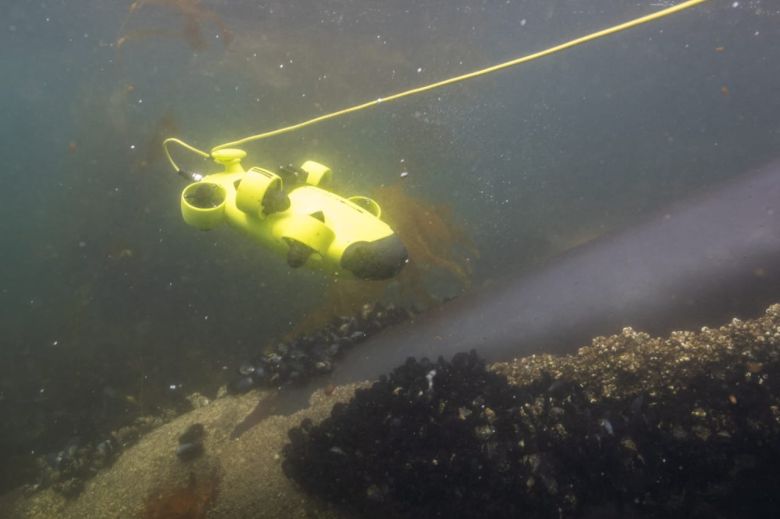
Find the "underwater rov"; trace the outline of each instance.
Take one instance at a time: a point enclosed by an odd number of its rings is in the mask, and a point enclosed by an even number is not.
[[[381,208],[374,200],[363,196],[342,197],[328,190],[333,174],[327,166],[308,160],[301,167],[287,166],[279,168],[277,173],[256,166],[244,171],[241,161],[247,154],[241,149],[225,148],[211,152],[211,158],[224,169],[205,176],[178,170],[179,175],[192,181],[181,193],[181,212],[186,223],[201,230],[210,230],[225,222],[244,231],[267,247],[286,257],[287,264],[293,268],[305,266],[338,274],[347,273],[361,279],[378,280],[391,278],[400,272],[407,260],[406,249],[394,231],[381,218]]]
[[[182,192],[181,203],[182,215],[187,223],[203,230],[214,228],[225,220],[242,229],[262,243],[286,256],[288,265],[294,268],[302,266],[353,275],[362,279],[388,279],[400,272],[407,258],[404,246],[389,226],[380,219],[381,211],[377,203],[366,197],[343,198],[326,189],[331,173],[328,167],[309,160],[299,168],[292,167],[280,168],[278,174],[258,167],[244,171],[240,161],[247,155],[238,146],[298,130],[312,125],[408,97],[469,80],[532,61],[669,16],[703,3],[708,0],[687,0],[658,11],[554,46],[550,48],[484,68],[321,115],[305,121],[219,145],[206,152],[176,138],[168,138],[163,141],[163,151],[173,170],[193,182]],[[205,176],[186,172],[179,167],[168,150],[168,144],[176,144],[204,158],[213,160],[225,169],[221,172]]]

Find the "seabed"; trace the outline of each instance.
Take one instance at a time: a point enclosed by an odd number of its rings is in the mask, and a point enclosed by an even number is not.
[[[316,424],[328,416],[335,402],[348,402],[358,388],[370,386],[367,382],[316,391],[312,396],[309,407],[289,416],[272,416],[233,440],[230,436],[236,425],[272,392],[255,390],[240,396],[224,396],[158,427],[121,453],[115,463],[90,479],[79,496],[69,499],[49,488],[41,491],[24,486],[0,497],[0,518],[177,518],[358,518],[357,513],[307,494],[282,471],[284,445],[289,442],[288,431],[307,417]],[[771,440],[780,428],[780,391],[769,381],[769,373],[780,365],[780,304],[772,305],[761,318],[748,321],[735,320],[717,329],[704,328],[696,332],[675,332],[663,340],[627,328],[617,336],[595,338],[592,344],[569,356],[538,355],[492,365],[490,369],[506,376],[510,384],[521,386],[537,385],[545,379],[575,381],[594,404],[662,392],[665,396],[680,394],[675,410],[683,434],[693,441],[706,443],[723,440],[730,434],[718,420],[724,406],[742,404],[726,390],[729,402],[720,402],[713,409],[708,401],[684,401],[691,393],[688,386],[706,377],[725,381],[738,379],[767,388],[769,402],[765,421],[753,425],[767,430],[766,438]],[[205,426],[204,455],[184,462],[175,455],[181,433],[196,422]],[[741,475],[723,473],[724,481]]]

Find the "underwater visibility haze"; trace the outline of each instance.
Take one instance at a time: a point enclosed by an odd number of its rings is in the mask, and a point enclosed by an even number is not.
[[[121,500],[130,517],[303,517],[306,509],[319,517],[429,517],[491,509],[500,517],[580,516],[601,511],[721,517],[780,510],[761,485],[753,486],[754,509],[732,501],[776,450],[778,393],[771,378],[780,347],[774,303],[780,302],[780,10],[775,0],[693,1],[690,8],[513,66],[394,100],[389,96],[525,56],[676,5],[674,1],[411,0],[229,0],[9,0],[0,29],[3,196],[0,223],[0,516],[69,517]],[[366,108],[238,146],[247,155],[222,178],[216,146],[363,103]],[[691,460],[715,444],[716,452],[688,476],[668,476],[652,456]],[[611,441],[634,454],[592,462],[606,472],[620,466],[609,482],[591,480],[586,453],[604,453]],[[411,458],[373,473],[361,435],[388,449],[369,453],[380,460],[403,448]],[[437,442],[419,432],[434,422],[450,461],[438,468],[420,465]],[[505,508],[502,492],[468,501],[469,484],[512,490],[520,480],[526,489]],[[630,356],[639,368],[681,377],[680,386],[632,372],[607,380]],[[686,343],[697,351],[696,370],[679,367]],[[570,448],[576,472],[562,479],[563,451]],[[354,383],[393,373],[356,397]],[[717,494],[721,516],[694,500]],[[272,494],[288,498],[259,512],[257,503]],[[571,444],[558,425],[583,436],[582,443]],[[480,444],[461,453],[459,433]],[[699,477],[703,471],[735,478],[726,482]],[[321,483],[333,471],[360,475]],[[261,468],[243,465],[253,451]],[[414,467],[415,479],[404,480],[404,466]],[[451,461],[474,455],[479,463]],[[115,490],[121,481],[137,490]]]

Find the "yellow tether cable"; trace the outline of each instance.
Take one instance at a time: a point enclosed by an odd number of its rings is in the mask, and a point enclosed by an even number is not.
[[[176,172],[180,172],[180,169],[173,159],[167,147],[169,143],[174,143],[179,145],[207,159],[210,157],[210,154],[195,147],[179,139],[175,138],[166,138],[162,144],[165,156]]]
[[[464,74],[408,90],[313,118],[299,123],[218,145],[211,149],[212,153],[220,149],[240,146],[248,143],[294,131],[318,123],[406,97],[467,80],[542,58],[576,46],[660,19],[703,3],[709,0],[687,0],[678,4],[638,18],[580,37],[538,52]],[[168,153],[166,145],[168,141],[175,142],[204,156],[209,157],[208,153],[199,150],[176,139],[168,139],[164,145],[166,155],[177,171],[179,170]]]

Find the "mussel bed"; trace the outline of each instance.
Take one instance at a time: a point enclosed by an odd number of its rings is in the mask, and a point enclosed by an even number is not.
[[[283,462],[284,473],[312,494],[357,511],[359,516],[420,518],[437,517],[686,517],[771,517],[780,512],[780,387],[780,305],[774,305],[764,318],[746,323],[736,320],[718,330],[704,329],[699,333],[679,332],[662,341],[626,328],[621,335],[595,339],[593,345],[570,357],[534,356],[487,369],[474,352],[458,354],[450,361],[410,360],[366,389],[358,390],[352,402],[335,405],[330,416],[316,426],[308,419],[290,431]]]

